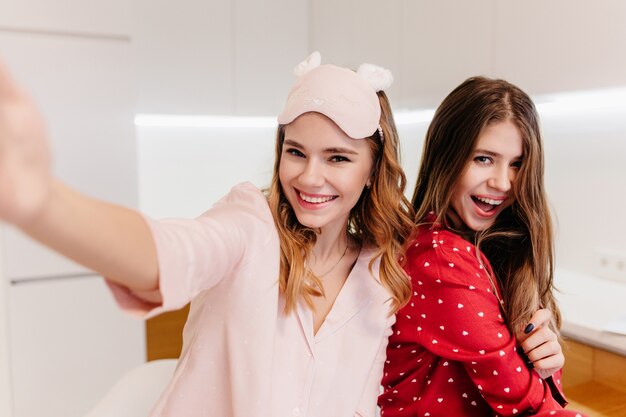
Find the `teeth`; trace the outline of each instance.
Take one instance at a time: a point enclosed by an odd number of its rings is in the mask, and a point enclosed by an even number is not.
[[[307,196],[302,193],[299,193],[301,199],[307,202],[316,204],[328,202],[334,198],[333,196],[323,197],[313,197]]]
[[[503,203],[504,200],[494,200],[486,198],[478,197],[475,198],[485,203],[497,206]]]

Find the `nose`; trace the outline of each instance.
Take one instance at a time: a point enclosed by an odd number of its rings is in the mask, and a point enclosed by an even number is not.
[[[488,182],[489,187],[501,192],[508,192],[511,188],[513,182],[515,178],[515,169],[508,167],[499,167],[496,169],[494,171]]]
[[[323,166],[313,158],[309,158],[306,162],[300,175],[298,179],[301,184],[308,187],[318,187],[324,185],[324,179]]]

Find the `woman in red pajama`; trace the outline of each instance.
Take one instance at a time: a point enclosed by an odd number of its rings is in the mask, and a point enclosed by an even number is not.
[[[566,402],[561,390],[560,376],[563,357],[557,336],[561,318],[553,296],[553,247],[551,221],[544,191],[542,144],[536,110],[530,98],[518,88],[505,81],[476,77],[467,80],[453,91],[438,108],[427,134],[413,201],[418,226],[406,246],[404,268],[411,278],[414,293],[408,304],[399,311],[388,346],[383,382],[384,391],[379,400],[382,417],[427,416],[490,416],[553,415],[574,416],[582,414],[562,409]]]

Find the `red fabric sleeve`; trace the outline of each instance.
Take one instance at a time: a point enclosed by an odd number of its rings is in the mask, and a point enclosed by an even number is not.
[[[453,245],[464,242],[454,235],[441,233],[433,242],[428,250],[420,251],[418,257],[411,257],[411,251],[407,252],[408,261],[405,269],[413,278],[415,303],[411,317],[415,318],[418,343],[438,356],[460,362],[488,404],[500,415],[519,415],[524,412],[537,412],[547,403],[554,403],[549,386],[533,371],[529,370],[516,350],[517,344],[503,319],[499,303],[486,272],[476,257],[474,246]]]

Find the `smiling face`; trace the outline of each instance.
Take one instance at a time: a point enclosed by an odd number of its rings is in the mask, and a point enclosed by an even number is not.
[[[351,211],[358,201],[365,186],[370,180],[373,164],[372,152],[367,139],[353,139],[348,136],[332,121],[319,113],[310,112],[300,116],[284,127],[284,138],[279,168],[279,177],[282,189],[301,224],[311,228],[345,228]]]
[[[522,161],[523,153],[523,143],[520,131],[510,120],[498,122],[487,125],[478,136],[472,156],[461,177],[455,186],[452,194],[451,205],[453,209],[452,221],[458,227],[466,227],[474,231],[482,231],[493,225],[498,214],[512,203],[512,196],[511,189]]]

